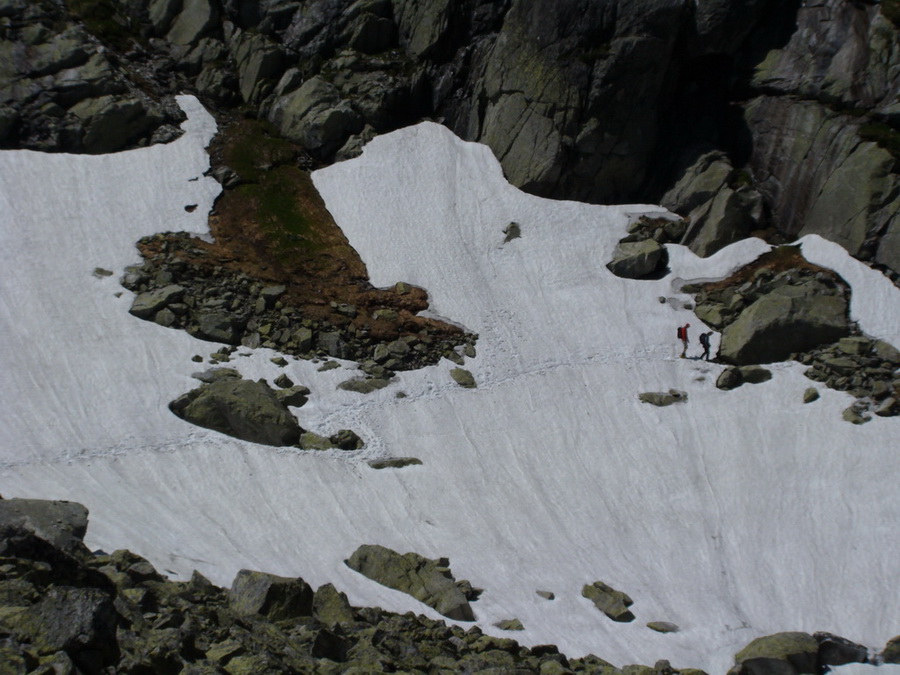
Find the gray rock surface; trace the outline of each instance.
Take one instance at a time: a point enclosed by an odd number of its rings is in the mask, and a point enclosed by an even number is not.
[[[466,388],[476,388],[477,384],[474,377],[470,371],[462,368],[451,368],[450,374],[454,381],[460,386]]]
[[[865,663],[869,661],[867,647],[830,633],[824,632],[817,632],[812,635],[819,642],[818,661],[824,667],[831,667],[845,665],[851,663]]]
[[[613,259],[607,264],[607,268],[615,275],[623,278],[634,279],[645,278],[656,273],[667,264],[667,254],[665,248],[653,239],[647,239],[643,241],[619,243],[613,255]]]
[[[273,621],[295,618],[312,615],[314,596],[312,588],[300,578],[288,578],[244,569],[237,574],[228,593],[229,605],[237,613],[247,615],[262,615]]]
[[[26,529],[60,549],[69,552],[87,552],[82,542],[88,523],[88,510],[82,505],[74,502],[25,499],[0,499],[0,531],[13,527]]]
[[[813,636],[806,633],[796,632],[784,632],[755,639],[735,656],[735,666],[729,671],[729,675],[815,675],[821,672],[818,657],[819,644]]]
[[[836,340],[849,333],[848,302],[842,295],[827,293],[830,289],[814,283],[781,287],[759,298],[740,313],[737,319],[723,330],[718,359],[729,363],[742,364],[765,363],[784,360],[794,353],[801,352]]]
[[[333,153],[343,145],[350,136],[362,130],[363,122],[358,113],[341,96],[337,88],[322,77],[317,76],[308,80],[298,89],[280,98],[272,108],[269,118],[284,136],[301,144],[309,150]]]
[[[283,403],[279,401],[273,390],[263,381],[237,380],[228,378],[216,381],[202,386],[178,398],[169,405],[170,410],[185,421],[247,441],[268,445],[281,446],[292,445],[298,442],[303,431]]]
[[[636,616],[628,609],[633,603],[632,599],[625,593],[614,589],[601,581],[597,581],[591,584],[586,584],[582,589],[582,596],[592,601],[596,607],[614,621],[619,622],[633,622]]]
[[[646,392],[639,394],[639,400],[646,403],[659,407],[663,407],[678,403],[686,402],[688,397],[686,392],[672,389],[667,392]]]
[[[473,621],[475,617],[466,597],[446,567],[415,553],[402,554],[377,545],[363,545],[358,548],[349,559],[345,561],[350,568],[383,585],[408,594],[449,618],[461,621]]]

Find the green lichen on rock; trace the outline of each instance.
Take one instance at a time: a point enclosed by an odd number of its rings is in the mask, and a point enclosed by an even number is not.
[[[582,590],[582,596],[592,601],[596,607],[614,621],[621,622],[632,622],[635,618],[634,614],[628,609],[633,603],[632,599],[625,593],[614,589],[600,580],[590,584],[586,584]]]
[[[283,577],[250,570],[241,570],[234,579],[228,595],[230,607],[240,615],[262,615],[273,621],[311,616],[313,607],[313,592],[310,586],[301,579]]]
[[[474,377],[470,371],[462,368],[455,368],[450,371],[450,375],[457,384],[465,388],[476,388],[477,384]]]
[[[423,463],[420,459],[413,457],[400,457],[381,460],[371,460],[368,465],[374,469],[397,468],[403,468],[409,466],[422,465]]]
[[[276,446],[292,445],[297,443],[303,431],[295,419],[264,380],[256,382],[248,380],[227,378],[217,380],[191,391],[170,403],[169,408],[174,414],[191,423],[251,442]]]
[[[352,569],[383,585],[408,594],[449,618],[464,621],[473,621],[475,617],[467,598],[446,567],[413,552],[402,554],[378,545],[364,545],[359,547],[345,563]]]
[[[663,407],[678,403],[682,403],[687,402],[688,398],[687,392],[671,389],[667,392],[646,392],[639,394],[639,400],[646,403],[659,407]]]
[[[735,656],[735,666],[729,671],[729,675],[817,675],[820,671],[818,660],[819,642],[810,634],[799,632],[784,632],[755,639]]]

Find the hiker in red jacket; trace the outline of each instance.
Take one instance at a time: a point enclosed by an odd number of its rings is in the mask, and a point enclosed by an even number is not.
[[[681,356],[681,358],[686,358],[686,353],[689,340],[688,333],[689,323],[686,323],[685,325],[678,328],[677,333],[677,337],[682,341],[683,349]]]

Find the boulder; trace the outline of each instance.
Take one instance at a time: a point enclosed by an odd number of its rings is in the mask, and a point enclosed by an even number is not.
[[[74,105],[69,111],[82,122],[84,129],[82,144],[85,152],[96,154],[112,152],[132,143],[158,126],[163,120],[147,109],[139,98],[108,95],[95,98],[87,98]]]
[[[739,368],[735,367],[729,367],[722,371],[716,381],[716,387],[723,390],[730,390],[739,387],[743,382],[743,377]]]
[[[308,450],[328,450],[333,448],[334,446],[330,439],[315,433],[307,431],[301,434],[299,440],[298,444],[301,449]]]
[[[16,633],[30,640],[32,649],[41,654],[50,655],[63,650],[82,672],[91,673],[99,672],[118,661],[119,651],[116,635],[118,617],[109,592],[95,588],[77,588],[57,586],[49,588],[40,600],[17,617]]]
[[[204,340],[234,345],[240,344],[241,335],[242,331],[235,321],[235,317],[226,311],[206,310],[197,313],[195,317],[196,323],[189,327],[188,332],[195,337]]]
[[[677,632],[680,630],[678,625],[670,622],[662,621],[651,621],[646,624],[648,628],[656,632],[663,633],[672,633]]]
[[[329,440],[334,447],[344,450],[355,450],[364,447],[364,441],[353,431],[349,429],[342,429],[329,437]]]
[[[296,385],[284,389],[276,390],[275,393],[278,400],[286,406],[295,407],[301,407],[307,403],[310,391],[307,387],[300,385]]]
[[[763,203],[761,193],[748,188],[732,189],[724,186],[713,199],[697,208],[688,215],[693,222],[683,237],[682,243],[688,245],[691,250],[701,257],[708,257],[728,245],[747,237],[751,231],[759,227],[763,211]]]
[[[374,469],[397,468],[403,468],[407,466],[422,465],[423,463],[420,459],[413,457],[401,457],[397,458],[392,458],[381,460],[373,460],[369,461],[369,466]]]
[[[184,295],[186,289],[179,285],[172,284],[158,289],[138,294],[134,299],[129,312],[136,317],[144,319],[152,319],[157,312],[170,304],[178,302]]]
[[[819,642],[810,634],[799,632],[785,632],[755,639],[735,656],[735,666],[729,671],[729,675],[817,675],[822,672],[818,659]]]
[[[648,239],[638,242],[629,242],[619,243],[614,253],[612,261],[607,264],[608,269],[617,276],[630,279],[640,279],[645,278],[656,273],[667,264],[667,253],[665,247],[652,239]]]
[[[412,552],[403,554],[378,545],[361,545],[345,563],[352,569],[380,584],[408,594],[439,612],[448,618],[461,621],[475,621],[474,614],[465,595],[458,586],[446,566],[440,566],[434,561]]]
[[[182,9],[174,20],[167,34],[167,40],[174,45],[188,45],[195,44],[198,40],[211,32],[218,22],[218,3],[214,3],[209,0],[183,0]]]
[[[340,623],[348,623],[354,621],[354,613],[345,594],[337,590],[330,582],[318,588],[315,592],[312,605],[313,615],[325,625],[331,627]]]
[[[296,90],[283,96],[275,102],[269,115],[270,120],[284,136],[301,144],[308,150],[325,154],[335,153],[350,137],[363,129],[363,120],[347,101],[342,100],[336,87],[321,77],[317,76],[306,81]]]
[[[833,634],[825,632],[817,632],[812,635],[819,642],[818,660],[820,665],[828,668],[853,663],[868,663],[868,649],[864,646]]]
[[[900,399],[893,396],[889,396],[879,403],[873,412],[880,417],[890,417],[900,415]]]
[[[183,0],[150,0],[148,9],[149,19],[157,35],[162,35],[166,33],[172,21],[178,13]]]
[[[240,615],[260,615],[274,621],[312,616],[314,595],[311,587],[302,578],[288,578],[244,569],[237,574],[228,593],[229,606]]]
[[[669,392],[646,392],[639,394],[639,398],[642,402],[650,404],[655,406],[662,407],[671,405],[675,403],[686,402],[688,397],[686,392],[673,389],[670,389]]]
[[[387,48],[396,40],[397,30],[396,25],[392,19],[364,11],[347,29],[348,39],[348,46],[360,52],[374,54]]]
[[[378,390],[386,387],[390,384],[390,380],[379,378],[368,378],[366,379],[353,379],[342,382],[338,384],[338,388],[345,390],[363,394],[371,393]]]
[[[65,552],[88,552],[83,542],[88,522],[88,511],[83,505],[72,502],[23,499],[0,499],[0,530],[10,527],[23,528],[30,531]]]
[[[440,48],[450,26],[452,3],[448,0],[399,0],[393,4],[399,28],[401,42],[413,57],[425,57],[435,54]]]
[[[822,344],[827,344],[847,335],[850,329],[848,318],[848,301],[843,296],[825,293],[815,284],[805,284],[801,286],[783,286],[761,297],[741,312],[737,319],[723,329],[719,353],[719,360],[739,365],[780,361],[789,358],[791,354],[806,351]]]
[[[685,169],[678,180],[662,197],[660,205],[685,217],[699,206],[709,203],[727,183],[734,170],[726,155],[718,151],[704,153]]]
[[[471,372],[462,368],[455,368],[450,371],[450,375],[457,384],[465,388],[476,388],[477,384]]]
[[[521,631],[525,629],[522,623],[519,619],[514,618],[499,621],[493,624],[496,627],[502,630],[511,631]]]
[[[882,651],[881,656],[884,663],[896,664],[900,664],[900,636],[897,636],[890,639]]]
[[[263,381],[255,382],[248,380],[228,378],[216,381],[189,392],[169,404],[170,410],[179,417],[191,423],[251,442],[276,446],[292,445],[298,442],[303,431],[283,403],[279,401],[273,390]]]
[[[614,589],[601,581],[597,581],[591,584],[586,584],[582,590],[582,596],[592,601],[596,607],[614,621],[621,622],[631,622],[636,618],[628,608],[633,604],[632,599],[625,593]]]
[[[239,39],[235,41],[236,45],[233,49],[234,56],[237,66],[240,93],[244,101],[250,103],[258,103],[266,93],[270,93],[276,82],[282,75],[285,60],[283,50],[278,44],[259,34],[251,33],[243,33]]]
[[[810,403],[815,401],[820,398],[819,390],[814,387],[809,387],[804,391],[803,398],[803,403]]]

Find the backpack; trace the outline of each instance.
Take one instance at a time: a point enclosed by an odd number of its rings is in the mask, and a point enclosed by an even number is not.
[[[677,339],[682,340],[684,340],[684,327],[680,325],[677,329]]]
[[[702,346],[706,348],[710,346],[708,334],[704,333],[702,335],[701,333],[699,340]]]

